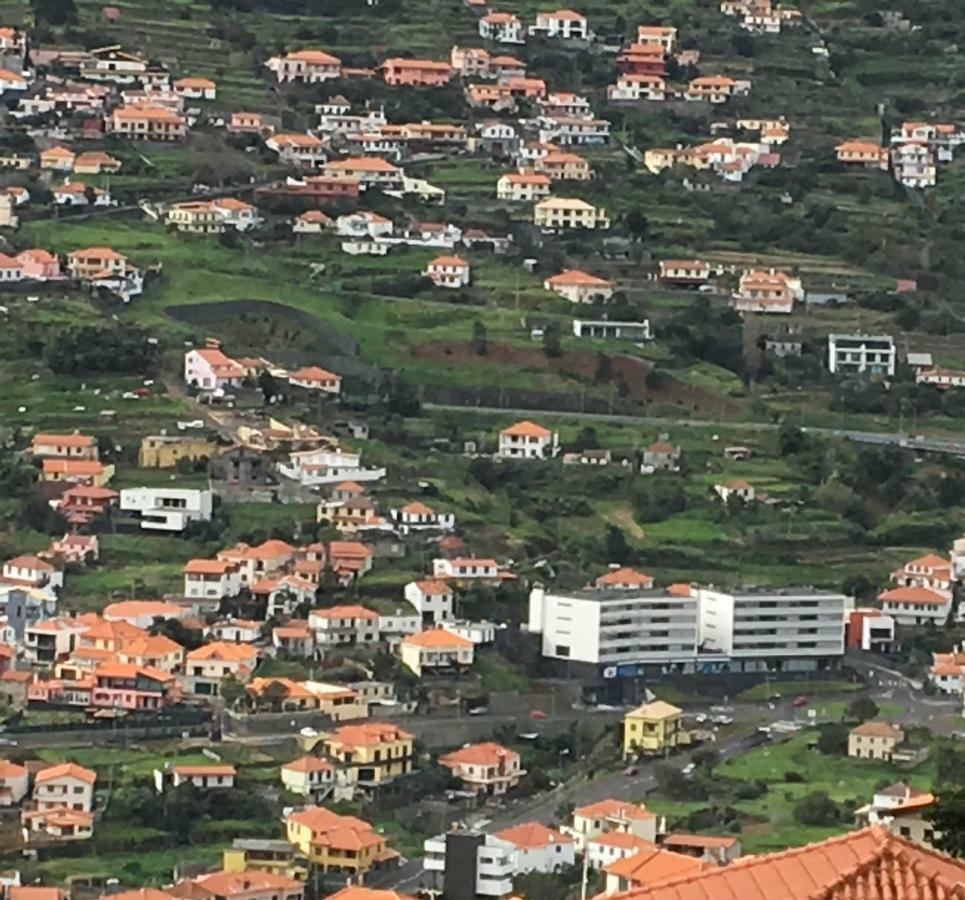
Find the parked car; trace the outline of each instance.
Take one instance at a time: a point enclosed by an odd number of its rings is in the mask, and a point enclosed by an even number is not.
[[[792,705],[799,708],[801,707],[805,707],[809,705],[809,698],[805,695],[799,695],[792,701]]]

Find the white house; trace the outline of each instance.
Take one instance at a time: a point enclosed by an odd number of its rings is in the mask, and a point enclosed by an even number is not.
[[[282,765],[280,771],[281,782],[287,790],[300,796],[316,798],[330,790],[335,780],[335,770],[330,762],[313,756],[306,756]]]
[[[98,776],[94,771],[73,763],[63,763],[44,768],[37,772],[34,777],[33,800],[39,811],[63,808],[90,813],[93,807],[94,788]]]
[[[367,211],[358,211],[340,216],[335,221],[335,230],[337,235],[349,237],[365,237],[378,238],[392,235],[394,228],[392,221],[375,213]]]
[[[310,487],[334,484],[348,480],[359,482],[375,481],[385,477],[386,472],[385,468],[367,469],[362,467],[360,453],[339,448],[291,452],[286,463],[279,463],[278,470],[280,474]]]
[[[341,59],[321,50],[305,49],[270,58],[264,65],[273,72],[279,82],[301,81],[307,83],[316,83],[341,77]]]
[[[237,362],[227,356],[218,347],[208,347],[200,349],[192,349],[185,354],[184,365],[184,380],[190,386],[205,390],[214,390],[240,386],[245,376],[244,368]]]
[[[168,787],[176,789],[183,784],[190,784],[201,790],[230,789],[235,786],[236,768],[229,764],[202,764],[200,765],[175,765],[153,770],[155,787],[158,793],[164,792]]]
[[[739,500],[748,503],[753,502],[756,498],[756,491],[753,485],[745,480],[741,479],[733,479],[726,482],[720,483],[714,485],[714,491],[725,504],[733,500]]]
[[[531,202],[549,196],[552,185],[551,179],[547,175],[535,173],[521,172],[503,174],[497,181],[496,195],[498,199],[513,202]]]
[[[495,837],[512,845],[515,849],[514,869],[517,874],[529,872],[551,873],[564,866],[572,866],[575,861],[575,849],[572,836],[534,821],[514,826],[495,833]]]
[[[930,624],[940,627],[946,623],[951,612],[952,604],[951,593],[918,586],[902,586],[883,592],[878,598],[884,614],[890,615],[899,626],[914,626]]]
[[[644,806],[614,799],[606,799],[573,809],[571,824],[562,828],[562,832],[572,837],[577,851],[583,853],[590,841],[602,835],[615,832],[628,833],[651,843],[655,843],[660,824],[654,814]]]
[[[0,807],[7,807],[19,804],[28,793],[29,777],[28,770],[22,766],[12,763],[7,760],[0,760]]]
[[[184,595],[189,598],[202,598],[225,599],[235,597],[242,591],[242,577],[239,566],[235,563],[227,560],[193,559],[184,566]]]
[[[558,433],[545,428],[531,421],[521,421],[499,432],[497,457],[503,459],[548,459],[556,456],[559,451]]]
[[[895,373],[897,355],[893,337],[886,335],[828,334],[828,369],[833,374],[864,374],[893,377]]]
[[[540,35],[552,38],[587,40],[590,35],[588,24],[586,17],[572,10],[564,9],[551,12],[541,12],[537,13],[535,24],[528,29],[531,35]]]
[[[288,380],[290,385],[300,387],[308,390],[337,395],[341,392],[341,376],[317,366],[311,366],[298,369],[288,373]]]
[[[433,574],[436,579],[449,578],[460,580],[469,580],[476,579],[495,580],[500,578],[500,571],[497,563],[494,559],[486,558],[438,558],[433,560]]]
[[[349,645],[361,645],[372,644],[379,640],[379,614],[360,605],[340,605],[323,609],[314,609],[309,614],[309,628],[314,633],[317,643],[322,646]]]
[[[452,618],[453,614],[454,595],[452,590],[445,582],[436,580],[419,580],[406,583],[404,590],[404,597],[422,616],[424,621],[435,623]]]
[[[206,489],[163,488],[140,487],[121,490],[119,504],[120,510],[139,514],[141,529],[146,530],[174,532],[183,532],[191,522],[211,521],[213,509],[213,493]]]
[[[297,133],[273,134],[265,141],[265,146],[277,153],[280,161],[288,163],[302,168],[316,168],[324,165],[327,159],[324,142],[314,135]]]
[[[518,17],[510,13],[500,12],[494,12],[482,17],[479,21],[479,33],[481,37],[498,43],[521,44],[525,42],[523,23]]]
[[[414,501],[396,510],[391,511],[392,517],[399,526],[403,533],[428,530],[451,531],[455,526],[455,517],[451,514],[443,514],[438,512],[433,508],[418,501]]]
[[[22,555],[3,562],[1,581],[25,587],[37,588],[48,586],[58,588],[63,586],[63,571],[50,563],[34,555]]]
[[[409,635],[403,638],[399,645],[399,655],[403,664],[420,677],[428,670],[430,673],[434,671],[448,672],[468,669],[472,665],[474,658],[474,643],[437,626],[417,634]]]
[[[438,287],[453,288],[460,288],[466,286],[470,283],[470,267],[469,263],[457,256],[440,256],[430,262],[424,274],[428,278]]]
[[[605,302],[611,299],[614,291],[614,282],[577,270],[566,270],[543,281],[545,288],[558,294],[573,303],[590,303]]]

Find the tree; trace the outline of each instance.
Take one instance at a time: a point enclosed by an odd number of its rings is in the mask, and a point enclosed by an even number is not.
[[[847,752],[848,740],[848,727],[837,723],[828,723],[819,726],[819,735],[816,748],[825,755],[843,755]]]
[[[562,352],[561,335],[561,330],[558,322],[554,321],[547,324],[544,330],[542,339],[543,349],[547,357],[554,358],[560,356]]]
[[[632,551],[625,534],[623,530],[616,525],[610,524],[607,529],[606,538],[606,552],[608,561],[623,564],[629,561]]]
[[[237,703],[246,694],[244,686],[237,678],[232,675],[228,675],[222,679],[220,686],[220,695],[228,707],[234,707]]]
[[[799,799],[792,810],[795,820],[801,824],[811,826],[831,826],[839,823],[841,819],[841,811],[837,804],[824,792],[813,792]]]
[[[806,444],[806,438],[803,432],[786,418],[781,422],[778,434],[778,444],[780,455],[783,457],[797,453],[803,450]]]
[[[965,856],[965,788],[952,791],[944,791],[935,806],[925,812],[924,817],[933,827],[935,834],[933,842],[938,849],[954,857]]]
[[[37,24],[60,25],[71,24],[77,22],[77,10],[75,0],[31,0],[31,9]]]
[[[488,349],[487,336],[487,330],[485,325],[482,321],[477,319],[473,322],[472,337],[472,346],[477,355],[486,355]]]
[[[637,240],[645,240],[649,234],[649,222],[645,215],[639,209],[635,208],[629,212],[626,219],[627,227],[633,237]]]
[[[864,696],[860,696],[853,699],[847,708],[847,717],[862,722],[873,719],[879,714],[879,707],[870,697]]]

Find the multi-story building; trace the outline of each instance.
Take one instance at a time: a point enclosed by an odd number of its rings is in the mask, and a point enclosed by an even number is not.
[[[381,67],[381,72],[386,83],[395,86],[415,86],[426,87],[443,86],[451,80],[453,72],[452,66],[446,62],[405,58],[391,58],[384,61]]]
[[[374,644],[379,638],[379,614],[360,605],[340,605],[324,609],[312,609],[309,614],[309,627],[315,635],[317,644],[324,647]]]
[[[404,592],[404,597],[420,614],[425,622],[434,624],[453,617],[454,594],[451,588],[444,581],[430,580],[416,580],[405,585]]]
[[[833,374],[863,374],[894,377],[897,355],[893,337],[886,335],[828,334],[828,369]]]
[[[482,17],[479,21],[479,36],[500,43],[520,44],[525,42],[525,31],[522,21],[516,16],[510,13],[502,12],[493,12]]]
[[[558,294],[573,303],[602,303],[611,299],[614,291],[614,283],[607,279],[601,278],[579,270],[567,270],[548,278],[544,282],[544,288]]]
[[[177,112],[166,107],[144,103],[140,103],[117,107],[113,112],[111,118],[111,131],[119,136],[139,140],[164,141],[176,141],[184,139],[187,132],[187,123],[185,118]]]
[[[341,74],[341,59],[321,50],[306,49],[287,53],[283,56],[272,57],[265,64],[268,69],[274,73],[278,81],[282,83],[296,81],[307,83],[316,83],[331,79],[339,78]]]
[[[572,837],[577,851],[581,853],[586,850],[589,842],[605,834],[616,833],[630,834],[645,841],[655,842],[660,824],[655,814],[644,806],[614,799],[605,799],[588,805],[574,808],[571,824],[562,828],[562,832]]]
[[[881,593],[878,597],[882,613],[892,618],[898,626],[917,626],[930,624],[939,627],[946,623],[952,610],[952,597],[950,592],[917,586],[902,586]]]
[[[625,758],[635,757],[639,754],[666,754],[689,742],[689,735],[682,727],[683,710],[663,701],[657,700],[641,706],[625,715],[623,722],[623,753]]]
[[[876,142],[858,139],[844,142],[836,146],[836,156],[838,161],[844,164],[861,166],[867,168],[876,168],[887,171],[889,159],[888,151]]]
[[[138,458],[138,465],[142,468],[174,468],[182,458],[198,463],[214,456],[218,449],[217,444],[205,438],[179,435],[168,435],[163,433],[144,437],[141,442]]]
[[[376,787],[414,771],[414,736],[394,724],[375,722],[367,722],[362,724],[342,726],[334,732],[323,737],[321,743],[325,754],[335,765],[345,783],[361,787]]]
[[[545,231],[583,229],[592,230],[609,228],[610,222],[604,209],[596,207],[586,201],[574,198],[549,197],[534,205],[534,224]]]
[[[556,456],[559,451],[558,433],[545,428],[531,421],[521,421],[500,431],[498,441],[497,457],[504,459],[548,459]]]
[[[844,653],[844,623],[847,600],[842,594],[817,590],[808,587],[754,588],[726,591],[710,588],[697,588],[700,617],[699,639],[702,652],[724,655],[732,671],[817,671],[835,667]]]
[[[212,642],[187,653],[183,680],[187,691],[198,696],[209,697],[219,696],[222,682],[227,678],[231,677],[243,682],[248,680],[257,664],[259,653],[258,649],[244,644],[231,644],[223,642]]]
[[[85,812],[89,812],[93,809],[94,793],[94,786],[98,777],[94,771],[73,763],[63,763],[44,768],[37,772],[34,778],[33,799],[37,809],[41,811],[63,808]]]
[[[93,436],[81,434],[75,431],[71,434],[59,434],[39,433],[34,436],[31,443],[31,454],[36,459],[48,458],[97,460],[99,456],[97,443]]]
[[[476,793],[497,796],[517,786],[526,772],[522,769],[520,755],[492,741],[467,745],[457,750],[439,757],[439,764],[450,770],[454,776],[460,779],[467,789]]]
[[[419,677],[438,672],[449,673],[466,671],[472,664],[474,657],[474,645],[472,641],[446,630],[439,625],[419,634],[414,634],[404,637],[399,644],[399,655],[403,664]]]
[[[142,487],[120,490],[120,510],[138,514],[141,530],[183,532],[191,522],[210,521],[213,513],[213,496],[211,491],[206,489],[191,489]]]
[[[306,756],[282,765],[280,771],[281,782],[288,791],[299,795],[318,799],[330,791],[334,782],[335,767],[329,762],[314,756]]]
[[[501,898],[513,893],[513,878],[517,874],[515,845],[496,837],[479,832],[453,831],[424,841],[423,868],[444,896],[462,900],[478,897]]]
[[[905,740],[905,734],[902,728],[898,725],[886,722],[874,721],[867,721],[852,729],[848,736],[848,756],[861,759],[871,759],[890,762],[895,748]]]
[[[529,28],[529,34],[536,36],[545,36],[551,38],[586,40],[590,37],[590,32],[587,18],[581,14],[569,9],[562,9],[551,12],[538,12],[536,17],[535,24]]]
[[[513,202],[530,202],[540,199],[549,195],[551,190],[551,179],[545,174],[522,172],[515,172],[502,175],[497,181],[496,195],[498,199]]]
[[[423,274],[437,287],[456,288],[467,286],[470,282],[470,264],[458,256],[440,256],[431,261]]]
[[[438,579],[447,578],[459,581],[488,580],[499,580],[500,572],[496,560],[490,558],[462,557],[438,558],[433,560],[433,576]]]
[[[237,596],[241,592],[242,586],[241,574],[237,564],[224,560],[192,559],[184,566],[184,595],[189,598],[206,598],[224,599]]]
[[[688,260],[669,259],[659,261],[659,278],[662,283],[671,285],[687,287],[696,287],[707,283],[711,275],[711,266],[709,262],[701,260]]]
[[[529,602],[529,632],[541,635],[542,656],[605,668],[623,664],[650,665],[656,668],[670,666],[692,672],[696,664],[699,624],[697,598],[656,590],[632,591],[608,588],[555,593],[538,586],[531,591]]]

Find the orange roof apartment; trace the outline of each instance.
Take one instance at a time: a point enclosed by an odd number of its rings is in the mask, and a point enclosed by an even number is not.
[[[173,110],[159,106],[147,104],[132,104],[116,108],[111,115],[111,131],[121,137],[138,140],[161,141],[178,141],[183,139],[187,132],[187,123],[185,118]]]

